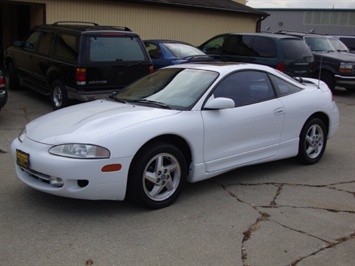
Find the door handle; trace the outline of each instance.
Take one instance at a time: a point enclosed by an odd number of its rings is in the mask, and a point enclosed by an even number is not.
[[[285,111],[283,107],[281,107],[274,110],[274,115],[278,116],[276,115],[282,115],[286,112]]]

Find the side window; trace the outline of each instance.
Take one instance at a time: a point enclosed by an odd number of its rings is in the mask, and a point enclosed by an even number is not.
[[[286,96],[291,94],[296,93],[302,90],[302,89],[290,83],[272,75],[270,75],[270,77],[274,86],[276,93],[278,97]]]
[[[273,40],[269,38],[260,36],[255,36],[252,41],[252,48],[253,50],[257,55],[259,57],[273,58],[277,57],[277,51],[276,46]]]
[[[218,84],[214,92],[214,97],[224,97],[233,99],[236,107],[241,106],[252,104],[259,102],[270,100],[276,98],[270,81],[267,74],[263,72],[257,71],[243,71],[234,73],[225,78],[222,82]]]
[[[74,62],[77,60],[78,56],[78,50],[77,37],[73,35],[61,34],[60,34],[57,39],[54,54],[55,52],[55,57],[61,59]]]
[[[251,42],[252,36],[232,35],[227,38],[226,39],[224,44],[222,48],[222,54],[227,55],[250,56],[258,56],[258,54],[253,50],[251,46]]]
[[[26,50],[35,51],[37,50],[39,43],[39,39],[41,35],[41,32],[37,31],[34,31],[33,33],[29,35],[27,39],[26,39],[24,43],[24,47]]]
[[[49,55],[50,50],[52,42],[54,35],[54,33],[52,32],[43,32],[39,45],[38,50],[38,52],[45,55]]]
[[[202,51],[208,54],[219,54],[221,53],[221,49],[223,45],[225,38],[225,36],[221,36],[214,38],[206,43],[201,48]]]
[[[156,59],[160,58],[161,53],[161,49],[156,45],[151,43],[145,43],[146,48],[149,54],[152,59]]]

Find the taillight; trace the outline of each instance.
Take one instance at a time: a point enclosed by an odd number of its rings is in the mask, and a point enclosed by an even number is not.
[[[86,85],[86,68],[77,68],[76,71],[75,76],[77,86],[78,85]]]
[[[5,77],[1,75],[0,76],[0,88],[5,87]]]
[[[285,70],[285,64],[282,62],[281,62],[277,64],[276,69],[282,72],[286,71]]]
[[[152,64],[150,67],[149,65],[149,73],[153,73],[154,72],[154,68]]]

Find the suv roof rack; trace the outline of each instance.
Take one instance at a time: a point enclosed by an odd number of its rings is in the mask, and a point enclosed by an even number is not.
[[[55,22],[51,25],[66,25],[71,24],[78,25],[87,24],[91,24],[93,26],[99,26],[99,24],[92,22],[75,21],[58,21],[56,22]]]
[[[92,22],[74,21],[57,21],[52,24],[52,26],[66,27],[68,28],[84,30],[91,29],[99,29],[116,30],[127,31],[131,31],[131,29],[127,27],[121,26],[112,26],[100,25],[96,23]]]

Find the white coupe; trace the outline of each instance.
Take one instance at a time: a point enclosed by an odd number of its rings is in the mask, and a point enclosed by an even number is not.
[[[27,185],[37,190],[60,196],[93,200],[123,200],[128,197],[150,208],[161,208],[172,204],[180,195],[186,182],[197,182],[243,166],[296,156],[302,163],[313,164],[320,160],[325,150],[327,141],[337,130],[339,123],[339,112],[331,92],[324,82],[308,78],[292,78],[266,66],[247,64],[215,63],[211,64],[184,64],[164,68],[132,84],[110,98],[76,105],[47,114],[27,124],[19,136],[12,142],[11,149],[18,177]]]

